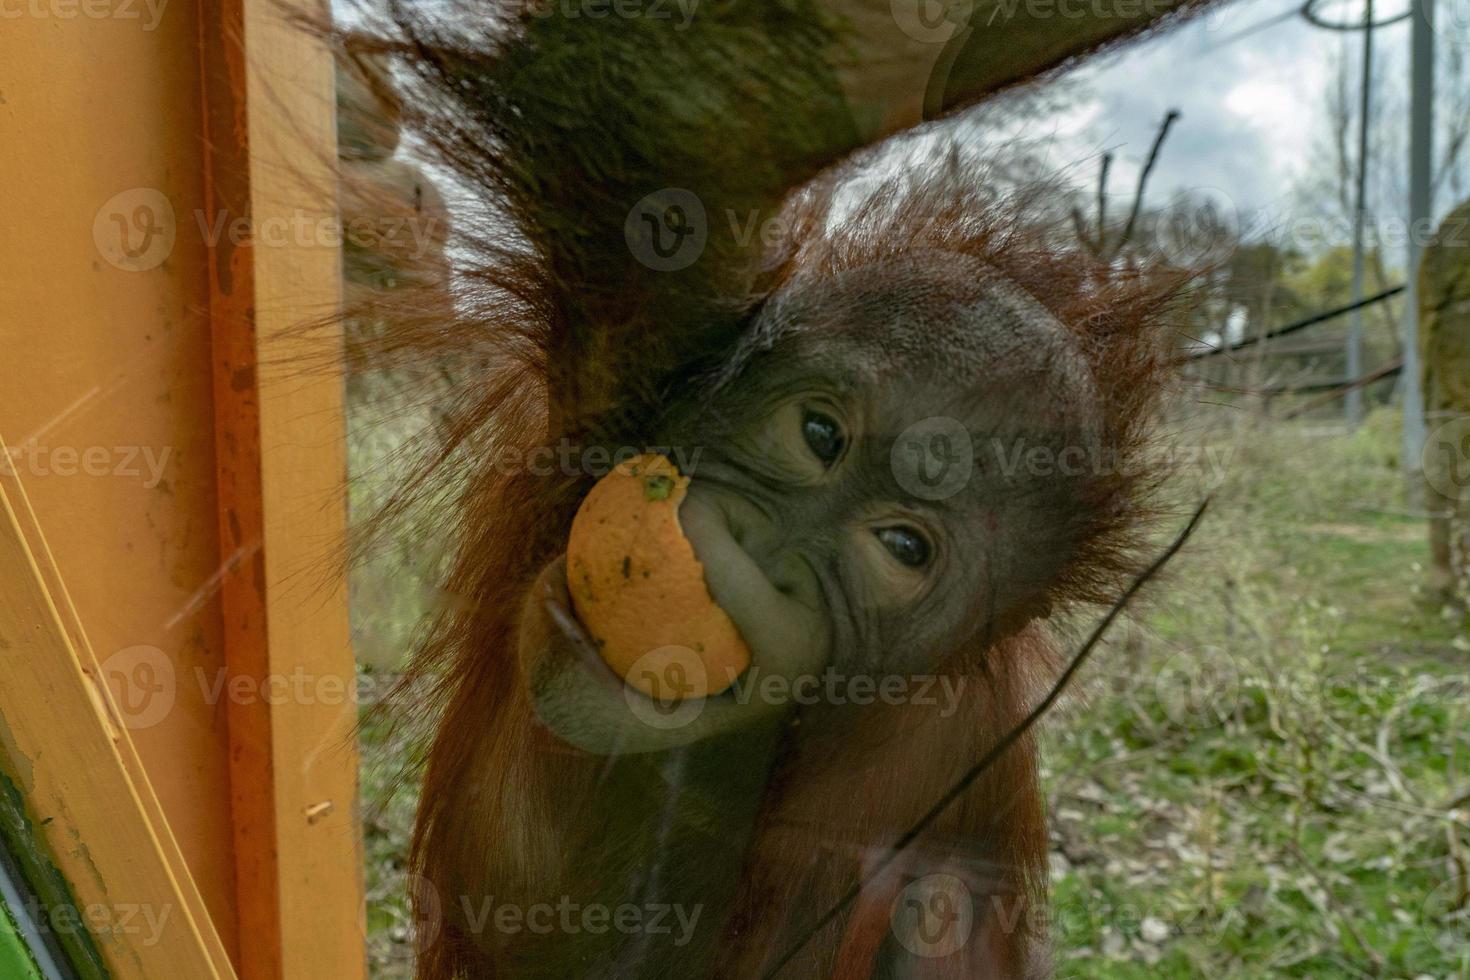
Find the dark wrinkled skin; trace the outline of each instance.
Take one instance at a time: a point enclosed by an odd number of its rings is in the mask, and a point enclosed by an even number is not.
[[[1018,449],[1085,445],[1093,399],[1087,366],[1060,325],[1031,300],[968,261],[950,255],[943,264],[902,262],[821,282],[796,281],[765,308],[735,369],[673,411],[654,443],[677,448],[676,458],[697,460],[680,519],[703,564],[712,594],[739,627],[752,651],[754,675],[889,674],[912,676],[933,672],[948,653],[980,634],[994,641],[1044,611],[1035,605],[1073,549],[1065,521],[1074,487],[1053,473],[1006,472]],[[529,633],[520,654],[533,680],[537,712],[561,738],[598,753],[663,750],[781,719],[792,706],[738,701],[732,693],[711,699],[692,724],[662,731],[645,725],[630,708],[621,683],[597,659],[565,601],[564,565],[559,558],[544,574],[532,607],[552,624]],[[968,432],[974,467],[965,483],[943,499],[927,500],[911,492],[935,464],[925,442],[903,434],[929,419],[952,420]],[[802,422],[814,410],[839,423],[846,443],[838,459],[825,466],[803,439]],[[896,527],[916,531],[929,546],[923,567],[906,566],[885,547],[877,532]]]

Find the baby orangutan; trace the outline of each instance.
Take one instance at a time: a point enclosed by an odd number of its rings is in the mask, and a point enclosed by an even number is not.
[[[1151,17],[984,18],[968,4],[948,4],[950,20],[923,20],[926,4],[773,1],[700,5],[685,18],[571,16],[576,10],[417,12],[394,5],[394,21],[364,45],[395,58],[413,86],[403,112],[444,165],[496,206],[494,221],[455,220],[463,257],[455,314],[402,320],[391,344],[439,355],[463,342],[494,346],[493,367],[466,384],[445,458],[569,443],[605,461],[627,448],[656,446],[692,466],[679,517],[710,589],[749,647],[750,666],[721,694],[664,703],[630,687],[603,662],[569,595],[565,554],[571,521],[594,478],[476,466],[460,491],[451,603],[420,650],[416,670],[436,676],[439,693],[411,864],[426,882],[420,978],[742,978],[778,977],[1005,978],[1045,975],[1045,831],[1033,743],[1022,737],[882,872],[865,880],[898,838],[1025,717],[1056,669],[1044,621],[1057,604],[1112,599],[1135,567],[1143,477],[1128,467],[1038,465],[1070,458],[1127,458],[1146,438],[1168,360],[1159,329],[1182,279],[1099,266],[1026,225],[1023,208],[985,191],[983,170],[956,148],[909,169],[862,147],[1153,24]],[[857,899],[813,934],[824,913],[861,882]],[[943,122],[926,124],[923,136],[941,146],[953,138]]]

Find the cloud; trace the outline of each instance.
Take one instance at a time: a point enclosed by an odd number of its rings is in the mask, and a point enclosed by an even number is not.
[[[1149,203],[1162,204],[1182,192],[1206,187],[1231,199],[1251,227],[1286,221],[1291,192],[1310,161],[1313,142],[1319,136],[1334,49],[1346,36],[1315,29],[1294,15],[1255,33],[1241,33],[1298,6],[1295,0],[1255,0],[1233,5],[1175,30],[1103,57],[1072,75],[1080,100],[1057,120],[1050,138],[1052,161],[1062,167],[1080,164],[1082,175],[1097,172],[1087,161],[1108,150],[1115,154],[1110,184],[1116,194],[1129,197],[1159,125],[1168,109],[1178,109],[1183,114],[1172,130],[1150,182]]]

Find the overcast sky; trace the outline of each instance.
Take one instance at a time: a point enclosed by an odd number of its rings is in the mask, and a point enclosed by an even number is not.
[[[1325,106],[1334,71],[1334,55],[1346,41],[1356,55],[1361,36],[1317,29],[1295,16],[1240,38],[1235,36],[1299,6],[1301,0],[1239,0],[1222,11],[1093,63],[1073,75],[1080,100],[1054,124],[1055,163],[1066,165],[1110,149],[1116,152],[1111,189],[1126,199],[1162,118],[1170,107],[1181,111],[1150,184],[1149,204],[1160,205],[1180,191],[1207,188],[1229,197],[1249,227],[1276,224],[1289,218],[1293,193],[1325,134]],[[1409,38],[1406,22],[1380,30],[1375,36],[1383,71],[1402,70]],[[1350,19],[1362,16],[1356,0],[1327,0],[1322,15]],[[1405,0],[1379,0],[1380,16],[1403,10]],[[1095,173],[1095,165],[1084,165],[1083,173]]]

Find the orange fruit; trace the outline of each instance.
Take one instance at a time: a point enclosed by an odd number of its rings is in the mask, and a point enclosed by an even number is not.
[[[662,701],[695,698],[722,692],[750,663],[750,652],[734,623],[710,595],[702,566],[680,525],[677,512],[691,482],[663,455],[643,454],[618,465],[592,488],[573,519],[567,551],[567,580],[575,614],[591,636],[602,658],[630,685]]]

